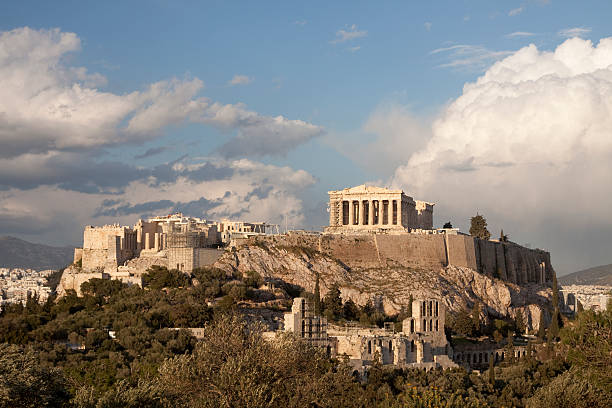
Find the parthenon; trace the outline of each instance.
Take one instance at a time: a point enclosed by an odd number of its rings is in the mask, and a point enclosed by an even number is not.
[[[334,233],[343,233],[355,231],[359,232],[381,230],[408,231],[412,229],[433,229],[433,203],[422,201],[416,201],[401,190],[393,190],[385,188],[364,185],[328,192],[330,200],[329,206],[330,216],[330,223],[325,232]]]

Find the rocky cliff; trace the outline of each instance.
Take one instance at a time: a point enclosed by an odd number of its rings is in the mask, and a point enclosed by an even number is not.
[[[343,299],[351,299],[361,305],[371,300],[389,314],[395,313],[408,304],[409,297],[436,297],[442,299],[451,311],[457,311],[466,306],[470,308],[478,301],[483,307],[483,313],[496,317],[504,316],[513,317],[518,310],[522,311],[531,330],[538,330],[541,309],[545,310],[545,319],[549,318],[547,309],[551,299],[551,289],[547,285],[532,283],[516,284],[484,274],[470,268],[424,261],[420,262],[418,257],[413,257],[411,263],[394,262],[388,259],[368,259],[369,249],[361,246],[372,244],[366,239],[360,241],[353,238],[339,239],[346,244],[342,251],[329,252],[316,240],[277,237],[273,239],[250,238],[237,243],[235,248],[226,252],[213,266],[229,271],[245,272],[253,270],[265,277],[280,279],[313,292],[316,275],[320,276],[321,291],[322,295],[335,283],[340,285]],[[377,248],[377,255],[385,251]]]

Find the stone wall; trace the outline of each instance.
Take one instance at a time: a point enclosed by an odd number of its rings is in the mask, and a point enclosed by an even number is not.
[[[450,265],[473,269],[485,275],[518,284],[551,282],[554,271],[551,265],[549,253],[543,250],[526,248],[513,243],[504,243],[493,241],[484,241],[468,235],[434,234],[373,234],[353,235],[331,234],[301,234],[296,233],[285,235],[252,237],[254,238],[236,240],[235,245],[239,246],[253,244],[253,240],[274,245],[310,248],[336,259],[352,268],[384,268],[396,266],[411,267],[442,267]]]

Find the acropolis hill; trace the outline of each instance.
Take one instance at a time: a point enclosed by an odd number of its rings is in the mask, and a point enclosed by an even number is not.
[[[194,268],[212,266],[231,272],[245,273],[254,270],[270,281],[281,280],[312,292],[316,275],[320,277],[322,295],[334,283],[340,284],[343,298],[350,298],[360,305],[370,300],[389,313],[397,312],[409,302],[410,296],[442,299],[450,311],[480,303],[485,314],[513,317],[518,310],[523,312],[531,329],[539,326],[540,309],[544,309],[547,320],[551,293],[550,287],[554,274],[548,251],[529,249],[513,243],[484,240],[462,233],[455,229],[433,229],[433,203],[414,200],[401,191],[362,185],[330,192],[330,224],[323,233],[307,232],[271,233],[268,224],[230,221],[210,222],[177,214],[138,221],[133,227],[110,226],[85,228],[83,248],[75,249],[75,264],[65,271],[59,290],[74,289],[78,292],[81,283],[93,277],[107,277],[138,284],[147,268],[154,265],[176,268],[188,273]]]

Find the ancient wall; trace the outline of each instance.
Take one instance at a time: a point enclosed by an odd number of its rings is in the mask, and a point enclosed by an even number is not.
[[[538,249],[529,249],[513,243],[504,243],[493,241],[484,241],[468,235],[434,234],[404,234],[364,234],[360,235],[324,234],[293,234],[278,236],[262,236],[236,241],[237,246],[252,244],[254,240],[279,246],[290,246],[311,248],[330,256],[353,268],[381,268],[397,266],[424,268],[441,267],[449,265],[470,268],[488,276],[519,284],[552,282],[553,271],[549,253]]]

